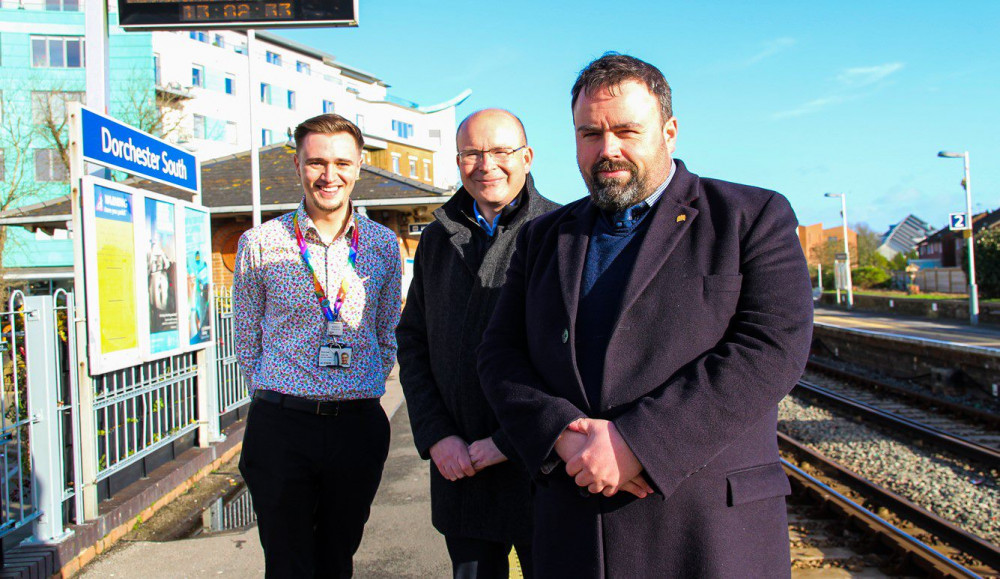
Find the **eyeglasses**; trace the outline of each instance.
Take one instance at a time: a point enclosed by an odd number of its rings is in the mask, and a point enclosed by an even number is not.
[[[475,165],[489,155],[496,163],[500,164],[508,162],[513,154],[518,151],[524,149],[526,145],[515,148],[503,147],[499,147],[487,150],[477,150],[475,149],[465,150],[458,153],[458,158],[461,163],[467,165]]]

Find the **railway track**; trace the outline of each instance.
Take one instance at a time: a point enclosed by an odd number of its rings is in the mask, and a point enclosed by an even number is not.
[[[1000,471],[1000,453],[997,431],[976,418],[949,410],[945,417],[923,402],[914,403],[869,394],[856,386],[835,385],[826,380],[823,386],[801,382],[790,397],[780,429],[801,432],[805,441],[796,440],[787,434],[778,434],[782,452],[790,463],[785,469],[795,484],[807,489],[806,493],[827,500],[829,509],[842,513],[882,544],[891,544],[897,554],[877,565],[895,576],[905,567],[901,562],[914,564],[924,573],[934,576],[977,576],[1000,577],[1000,550],[996,543],[996,525],[986,521],[988,539],[981,536],[964,521],[956,521],[947,514],[980,511],[995,522],[1000,510],[995,488]],[[973,486],[986,483],[965,506],[943,508],[935,502],[935,488],[908,497],[909,486],[899,483],[904,492],[899,493],[883,488],[915,477],[905,470],[876,473],[879,482],[867,481],[866,464],[896,460],[884,449],[909,445],[917,450],[906,449],[899,463],[916,463],[926,458],[933,466],[968,476],[963,480]],[[927,468],[927,481],[919,481],[918,487],[934,487],[939,477],[943,487],[954,483]],[[810,446],[831,448],[844,462],[861,464],[861,468],[841,465]],[[874,519],[847,505],[844,501],[865,505],[877,513]],[[796,464],[821,481],[804,481],[791,467]],[[806,410],[801,402],[820,408],[834,408],[832,416],[825,410]],[[939,450],[956,458],[939,459]],[[896,439],[891,442],[880,441],[880,437]],[[867,455],[856,461],[852,454]],[[907,468],[924,468],[915,464],[907,464]],[[898,527],[890,532],[884,525]]]

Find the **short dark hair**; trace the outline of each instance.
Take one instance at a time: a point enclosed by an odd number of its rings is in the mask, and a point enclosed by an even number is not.
[[[589,95],[602,88],[607,88],[612,91],[626,81],[637,81],[643,83],[649,91],[659,102],[661,115],[664,122],[672,117],[671,89],[661,71],[652,65],[637,58],[610,51],[588,64],[580,73],[571,91],[572,96],[571,109],[582,92]]]
[[[340,115],[332,113],[326,113],[308,119],[299,124],[294,131],[294,137],[297,153],[305,137],[312,133],[329,134],[348,133],[353,137],[357,145],[359,152],[363,150],[364,144],[363,136],[360,130],[356,125]]]

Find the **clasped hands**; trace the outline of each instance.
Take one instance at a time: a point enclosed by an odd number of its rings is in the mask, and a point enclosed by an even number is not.
[[[643,468],[612,422],[600,419],[580,418],[569,424],[556,441],[555,451],[566,464],[566,472],[573,478],[576,484],[594,494],[600,493],[609,498],[621,490],[643,499],[654,491],[641,473]]]
[[[506,456],[497,448],[493,440],[489,437],[475,441],[471,444],[467,445],[463,439],[456,435],[451,435],[435,443],[430,449],[430,455],[441,475],[449,481],[454,481],[467,477],[473,476],[478,472],[488,467],[507,460]]]

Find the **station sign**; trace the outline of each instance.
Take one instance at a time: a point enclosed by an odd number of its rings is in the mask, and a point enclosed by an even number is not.
[[[847,253],[840,252],[842,253],[836,253],[835,256],[835,260],[840,261],[845,261],[849,258]]]
[[[358,25],[358,0],[118,0],[119,12],[119,24],[123,29],[132,31],[155,30],[195,30],[209,28],[240,29],[255,28],[320,27],[338,26],[353,27]]]
[[[81,106],[82,140],[82,152],[84,160],[170,185],[194,193],[199,191],[200,165],[196,156],[153,136]]]
[[[421,222],[419,223],[412,223],[408,225],[408,234],[414,236],[421,235],[423,230],[431,223],[427,222]]]
[[[949,213],[949,229],[953,231],[967,230],[970,229],[966,213]]]

